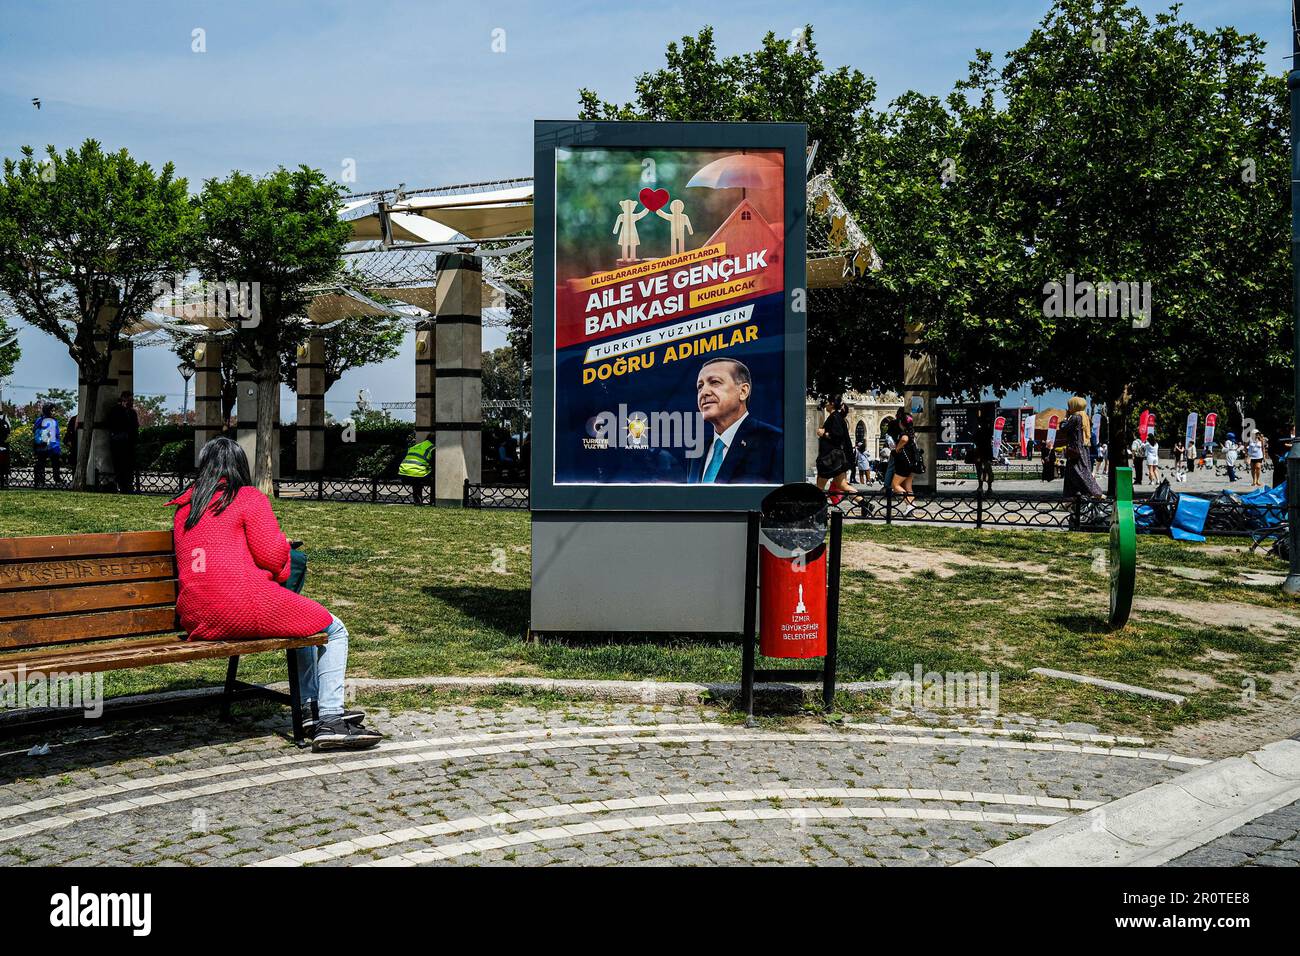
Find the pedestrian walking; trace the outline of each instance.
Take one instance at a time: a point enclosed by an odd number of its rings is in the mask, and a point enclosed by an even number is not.
[[[1092,437],[1091,422],[1086,410],[1087,400],[1081,396],[1073,396],[1067,403],[1067,419],[1057,428],[1055,448],[1060,449],[1064,459],[1064,494],[1068,499],[1078,496],[1101,497],[1103,493],[1093,477],[1089,449]]]
[[[1175,443],[1173,457],[1175,482],[1182,482],[1186,480],[1186,475],[1184,465],[1185,447],[1181,439]]]
[[[132,392],[123,390],[118,401],[109,411],[106,417],[106,424],[108,432],[110,456],[114,473],[114,480],[118,491],[123,494],[134,493],[135,454],[139,428],[138,414],[133,407]]]
[[[1246,447],[1246,451],[1251,477],[1251,489],[1263,487],[1262,478],[1262,467],[1265,456],[1265,450],[1267,443],[1266,437],[1258,432],[1254,432],[1248,441]]]
[[[1132,460],[1134,481],[1135,486],[1141,485],[1144,473],[1145,453],[1145,443],[1143,439],[1139,437],[1135,437],[1130,447],[1130,455]]]
[[[1239,446],[1236,440],[1235,433],[1229,432],[1223,445],[1227,475],[1229,483],[1235,483],[1238,479],[1235,469],[1239,453]]]
[[[1154,435],[1150,433],[1143,447],[1148,480],[1154,485],[1159,482],[1159,447]]]
[[[870,460],[867,454],[865,441],[861,441],[857,443],[855,455],[858,475],[860,481],[865,484],[869,484],[874,481],[874,476]]]
[[[993,481],[993,448],[994,418],[996,414],[996,406],[990,403],[982,403],[976,410],[975,438],[973,452],[973,463],[975,467],[977,483],[977,492],[984,487],[991,493]]]
[[[817,431],[819,441],[818,456],[816,460],[817,488],[829,492],[831,504],[837,504],[844,496],[854,493],[846,478],[852,463],[852,445],[846,420],[847,407],[843,405],[840,396],[836,396],[822,405],[827,417]]]
[[[37,488],[44,487],[47,467],[51,468],[53,482],[57,485],[61,483],[60,462],[61,451],[60,428],[54,414],[54,407],[52,403],[44,403],[33,427],[34,483]]]
[[[904,414],[899,424],[899,433],[893,454],[894,462],[893,493],[903,497],[903,504],[900,511],[903,516],[910,515],[914,509],[913,480],[915,475],[924,473],[924,462],[915,436],[914,421],[911,415]]]
[[[10,465],[9,438],[11,433],[11,426],[6,416],[0,411],[0,489],[6,488],[8,484]]]

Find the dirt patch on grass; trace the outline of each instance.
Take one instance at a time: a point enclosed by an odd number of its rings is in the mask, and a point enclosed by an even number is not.
[[[1048,566],[1040,563],[1015,563],[986,558],[977,558],[946,550],[918,548],[892,544],[885,546],[868,542],[846,542],[843,546],[843,562],[846,569],[869,572],[881,581],[898,581],[923,571],[931,571],[941,578],[949,578],[966,568],[988,568],[1044,577],[1052,572]]]
[[[1249,696],[1244,689],[1239,711],[1231,717],[1218,720],[1202,721],[1177,727],[1162,740],[1160,747],[1179,753],[1208,758],[1219,758],[1237,755],[1275,741],[1300,734],[1300,708],[1295,707],[1300,695],[1300,666],[1294,666],[1285,671],[1268,675],[1270,691]]]
[[[1203,691],[1215,690],[1223,686],[1220,682],[1208,674],[1179,668],[1167,668],[1157,672],[1157,677],[1177,684],[1180,690]]]
[[[1230,602],[1200,602],[1155,598],[1142,598],[1134,600],[1134,608],[1139,611],[1156,613],[1162,615],[1173,615],[1208,626],[1227,627],[1240,626],[1252,632],[1274,638],[1300,634],[1300,618],[1273,608]]]

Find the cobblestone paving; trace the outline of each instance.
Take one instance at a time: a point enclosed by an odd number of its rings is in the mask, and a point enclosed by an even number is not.
[[[820,865],[947,865],[1105,802],[1177,775],[1197,761],[1061,732],[875,726],[784,723],[748,730],[705,708],[577,703],[561,709],[449,707],[376,718],[390,738],[374,751],[352,755],[302,753],[283,740],[284,712],[227,725],[193,712],[51,733],[47,755],[27,755],[34,740],[12,740],[0,758],[0,864],[272,865],[624,865],[797,864]]]
[[[1300,801],[1259,817],[1234,831],[1210,842],[1168,864],[1172,866],[1251,866],[1300,867]]]

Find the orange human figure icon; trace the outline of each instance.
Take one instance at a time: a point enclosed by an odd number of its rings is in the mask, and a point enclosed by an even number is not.
[[[685,251],[685,234],[693,235],[693,230],[689,218],[684,212],[684,203],[680,200],[673,200],[670,204],[668,213],[661,209],[656,211],[657,215],[670,223],[671,244],[670,255],[675,255]]]
[[[635,259],[637,248],[640,242],[638,233],[635,223],[648,214],[649,210],[645,209],[638,213],[633,212],[636,206],[636,200],[622,200],[619,204],[622,211],[616,219],[612,233],[618,233],[621,250],[621,260],[628,261]]]

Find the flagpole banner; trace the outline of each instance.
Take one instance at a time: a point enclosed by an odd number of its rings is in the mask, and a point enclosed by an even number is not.
[[[804,313],[793,305],[804,302],[803,126],[788,124],[672,124],[620,123],[538,124],[537,192],[552,199],[537,206],[534,306],[535,417],[533,482],[540,504],[580,501],[588,506],[722,508],[761,498],[764,489],[803,477]]]
[[[1189,447],[1194,444],[1196,438],[1199,414],[1194,411],[1187,416],[1185,435],[1185,444]]]
[[[1213,444],[1214,434],[1217,423],[1217,414],[1213,412],[1206,415],[1204,431],[1204,445],[1207,449]]]

